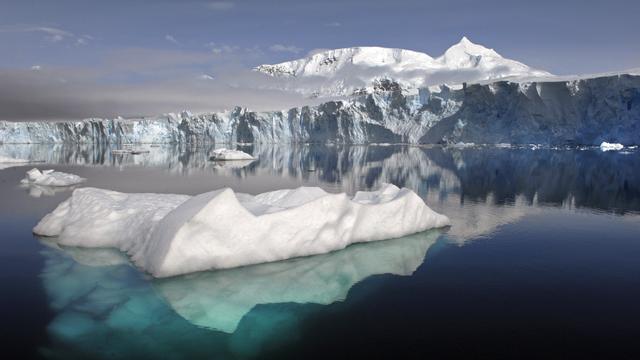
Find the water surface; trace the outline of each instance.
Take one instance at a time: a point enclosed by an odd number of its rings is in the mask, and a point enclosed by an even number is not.
[[[44,162],[0,170],[0,227],[4,245],[0,251],[2,336],[7,345],[24,357],[67,358],[324,358],[341,354],[396,357],[455,356],[494,358],[637,357],[640,314],[640,154],[593,150],[411,147],[405,146],[285,146],[243,147],[260,159],[250,163],[216,163],[208,160],[208,148],[153,147],[149,155],[112,155],[108,148],[96,146],[0,145],[0,155],[32,159]],[[369,190],[386,182],[414,189],[435,210],[451,217],[453,226],[397,239],[353,246],[334,253],[269,264],[155,280],[133,268],[123,254],[111,249],[62,248],[49,241],[32,237],[31,229],[40,218],[69,196],[72,190],[18,186],[26,170],[35,165],[73,173],[89,179],[85,185],[122,191],[196,194],[230,185],[235,191],[253,193],[300,186],[319,186],[331,192]]]

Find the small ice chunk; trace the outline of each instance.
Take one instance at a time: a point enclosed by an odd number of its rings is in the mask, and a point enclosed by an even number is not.
[[[602,142],[600,146],[600,149],[603,151],[618,151],[623,149],[624,147],[622,144],[618,143],[614,143]]]
[[[385,183],[379,191],[359,192],[352,200],[345,194],[330,194],[319,188],[307,187],[263,193],[258,195],[238,194],[227,188],[190,197],[178,195],[142,194],[126,194],[91,188],[76,189],[72,196],[39,222],[33,232],[47,236],[60,236],[57,240],[60,244],[91,247],[112,246],[128,252],[135,264],[156,277],[166,277],[205,270],[231,268],[325,253],[342,249],[351,244],[394,238],[449,225],[449,218],[431,210],[418,195],[408,189]]]
[[[242,160],[255,160],[254,157],[242,151],[238,150],[233,150],[223,148],[219,149],[212,150],[211,157],[212,159],[218,161]]]
[[[58,186],[58,187],[75,185],[86,181],[86,179],[73,174],[61,172],[57,172],[53,170],[45,170],[41,171],[37,168],[33,168],[26,173],[26,177],[20,182],[23,184],[31,184],[45,186]]]

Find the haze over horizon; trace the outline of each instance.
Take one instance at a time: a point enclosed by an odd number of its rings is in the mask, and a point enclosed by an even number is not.
[[[279,108],[306,102],[301,96],[284,92],[246,89],[242,84],[257,82],[247,70],[259,64],[280,62],[300,58],[319,49],[367,46],[403,48],[438,56],[463,36],[495,50],[505,57],[560,75],[608,72],[640,67],[640,44],[627,28],[640,10],[640,2],[620,0],[586,4],[580,1],[517,3],[504,0],[477,2],[462,0],[453,5],[440,2],[411,0],[398,2],[357,0],[312,2],[286,0],[275,5],[258,0],[218,1],[82,1],[76,0],[50,1],[6,1],[0,14],[0,44],[4,50],[0,65],[0,120],[64,119],[114,115],[151,114],[188,108],[198,111],[226,108],[233,104],[258,108]],[[211,76],[221,81],[203,81],[202,76]]]

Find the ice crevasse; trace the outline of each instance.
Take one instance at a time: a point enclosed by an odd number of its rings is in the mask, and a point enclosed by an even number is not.
[[[268,192],[256,195],[237,193],[227,188],[194,196],[158,194],[129,194],[93,188],[78,189],[52,212],[44,217],[34,228],[34,234],[53,237],[60,245],[90,247],[114,247],[127,252],[135,264],[155,277],[166,277],[206,270],[231,268],[325,253],[342,249],[353,243],[390,239],[449,225],[449,219],[429,208],[419,196],[409,189],[384,184],[378,191],[358,192],[352,199],[346,193],[332,194],[315,187],[306,187]]]

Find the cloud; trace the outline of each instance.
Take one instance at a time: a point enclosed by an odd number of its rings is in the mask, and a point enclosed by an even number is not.
[[[0,26],[0,33],[39,33],[44,35],[44,39],[52,43],[56,43],[66,41],[70,41],[78,45],[86,45],[88,41],[94,39],[88,35],[77,35],[71,32],[59,28],[43,26],[10,25],[12,26]]]
[[[297,54],[303,51],[303,49],[292,45],[275,44],[271,46],[270,45],[269,50],[275,52],[285,52],[290,53]]]
[[[86,67],[65,68],[48,65],[35,68],[0,68],[0,120],[26,121],[33,120],[69,120],[93,117],[112,118],[116,116],[150,116],[187,109],[197,112],[206,112],[228,110],[236,106],[246,107],[253,110],[279,110],[312,103],[318,100],[305,99],[302,95],[285,90],[278,84],[279,80],[246,68],[241,63],[248,51],[255,52],[255,48],[221,47],[233,53],[219,63],[220,57],[208,51],[184,51],[141,48],[120,49],[104,56],[100,62]]]
[[[235,3],[230,1],[214,1],[206,4],[206,8],[217,11],[224,11],[229,10],[235,7]]]
[[[181,44],[179,42],[174,36],[170,35],[166,34],[168,35],[165,35],[165,40],[177,45]]]
[[[324,26],[327,27],[340,27],[343,25],[339,22],[331,22],[329,23],[325,23]]]
[[[38,71],[42,70],[42,66],[40,65],[32,65],[30,69],[34,71]]]

